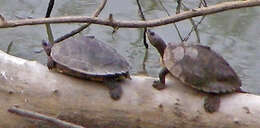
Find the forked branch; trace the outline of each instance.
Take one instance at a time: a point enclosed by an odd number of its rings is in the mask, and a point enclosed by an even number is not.
[[[34,25],[50,23],[50,24],[57,23],[90,23],[104,25],[114,27],[120,27],[135,28],[154,27],[168,24],[173,23],[194,17],[212,14],[219,12],[222,12],[227,10],[243,8],[248,7],[259,6],[260,4],[260,0],[247,0],[245,1],[240,1],[226,2],[212,6],[210,6],[203,8],[198,9],[194,9],[190,11],[183,12],[175,15],[159,19],[154,20],[140,21],[130,21],[118,20],[114,19],[112,22],[108,19],[103,19],[86,16],[69,16],[65,17],[45,18],[32,19],[18,20],[11,20],[4,22],[0,23],[0,28],[16,27],[20,26],[29,25]]]

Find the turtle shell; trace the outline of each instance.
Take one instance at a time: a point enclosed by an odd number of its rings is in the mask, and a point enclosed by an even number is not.
[[[183,83],[192,87],[208,93],[225,93],[232,92],[238,90],[241,86],[241,82],[238,76],[225,60],[219,55],[208,47],[200,45],[184,44],[177,45],[169,43],[166,48],[164,52],[163,61],[166,67],[174,77],[179,79]]]
[[[52,47],[51,52],[51,56],[53,60],[57,63],[56,67],[60,69],[61,71],[71,75],[82,77],[83,75],[87,75],[87,77],[112,77],[121,75],[128,74],[129,69],[129,65],[125,58],[118,53],[115,49],[107,45],[101,41],[96,39],[94,36],[80,36],[76,38],[71,38],[64,41],[56,44]]]

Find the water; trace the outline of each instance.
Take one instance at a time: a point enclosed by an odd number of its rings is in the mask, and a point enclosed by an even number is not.
[[[255,7],[245,9],[235,10],[207,16],[199,27],[199,31],[201,44],[207,45],[222,55],[226,59],[239,75],[242,81],[244,89],[253,93],[260,94],[260,87],[258,86],[260,74],[260,46],[259,42],[260,38],[259,24],[260,18],[260,7]],[[127,58],[131,65],[131,74],[145,74],[156,77],[160,69],[159,59],[159,55],[151,45],[146,53],[142,40],[142,29],[133,29],[121,28],[113,35],[111,27],[96,25],[92,25],[87,29],[80,34],[85,35],[94,35],[99,39],[110,44],[117,49],[117,51]],[[0,29],[0,49],[6,51],[9,43],[13,41],[13,45],[10,54],[23,58],[31,60],[35,60],[46,65],[46,56],[44,52],[38,54],[34,52],[41,50],[41,39],[48,39],[44,25],[37,25],[4,29]],[[33,18],[44,17],[48,4],[48,0],[0,0],[0,12],[6,19]],[[67,0],[56,1],[52,15],[53,16],[86,15],[90,16],[99,5],[99,1],[91,0],[75,0],[73,1]],[[108,2],[100,17],[107,18],[110,12],[113,14],[115,19],[134,20],[140,20],[138,13],[138,9],[135,0],[113,0]],[[154,19],[166,16],[166,12],[162,8],[156,0],[145,1],[141,1],[145,15],[147,19]],[[181,42],[173,25],[164,26],[153,28],[154,31],[158,33],[168,42]],[[54,36],[56,38],[80,26],[80,24],[61,24],[57,25],[52,25]],[[191,25],[188,19],[177,23],[181,33],[184,37],[190,31]],[[170,0],[165,0],[163,3],[170,13],[173,15],[177,4]],[[197,7],[197,2],[192,0],[184,2],[190,7]],[[193,32],[189,40],[190,41],[196,42],[196,38]],[[143,63],[145,53],[147,54],[147,60]],[[211,1],[208,5],[212,5],[216,3]],[[200,17],[195,20],[199,21]]]

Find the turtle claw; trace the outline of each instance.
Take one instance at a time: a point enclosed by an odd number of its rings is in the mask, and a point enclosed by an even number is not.
[[[112,89],[109,91],[110,95],[110,97],[114,100],[119,100],[120,99],[122,94],[122,90],[121,87],[117,87],[117,88]]]
[[[163,90],[162,89],[166,88],[166,85],[164,84],[159,81],[154,81],[152,86],[157,89],[159,90]]]
[[[211,113],[218,111],[218,109],[220,105],[220,97],[219,96],[209,95],[211,96],[206,97],[204,101],[204,107],[206,112]]]

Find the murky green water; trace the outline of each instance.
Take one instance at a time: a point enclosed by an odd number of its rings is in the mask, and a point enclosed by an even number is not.
[[[258,86],[260,81],[260,42],[260,28],[259,24],[260,18],[260,7],[254,7],[245,9],[235,10],[208,16],[199,27],[200,38],[202,44],[207,45],[222,55],[232,66],[242,79],[244,89],[254,93],[260,94],[260,86]],[[101,40],[108,43],[117,49],[122,55],[126,57],[132,66],[131,70],[132,74],[142,74],[146,73],[151,76],[157,76],[160,69],[159,60],[159,56],[155,49],[150,46],[147,54],[148,56],[146,62],[143,64],[145,49],[142,42],[142,29],[121,29],[112,35],[112,29],[109,27],[97,25],[92,25],[80,34],[85,35],[94,35]],[[0,29],[0,50],[6,50],[10,42],[14,43],[10,54],[20,57],[41,62],[41,63],[46,64],[46,57],[44,52],[40,53],[35,53],[35,51],[41,50],[41,39],[47,39],[47,37],[44,25],[39,25],[37,26],[30,26],[7,29]],[[49,0],[0,0],[0,13],[7,19],[30,18],[44,17]],[[84,15],[91,15],[99,4],[99,1],[93,0],[57,0],[51,16]],[[100,17],[105,18],[111,13],[114,14],[114,18],[128,20],[139,20],[138,12],[136,2],[135,0],[110,0],[107,4]],[[146,0],[141,2],[147,19],[152,19],[166,16],[165,12],[157,1],[158,0]],[[173,25],[168,25],[154,28],[154,31],[158,32],[167,42],[172,41],[181,42]],[[80,26],[80,24],[61,24],[57,25],[52,25],[54,36],[56,38]],[[191,26],[190,22],[188,20],[177,23],[183,37],[188,33],[189,33]],[[162,1],[170,13],[174,14],[176,3],[171,0]],[[184,1],[190,7],[198,6],[195,0]],[[197,42],[194,32],[189,41]],[[209,3],[210,5],[216,4],[213,2]]]

